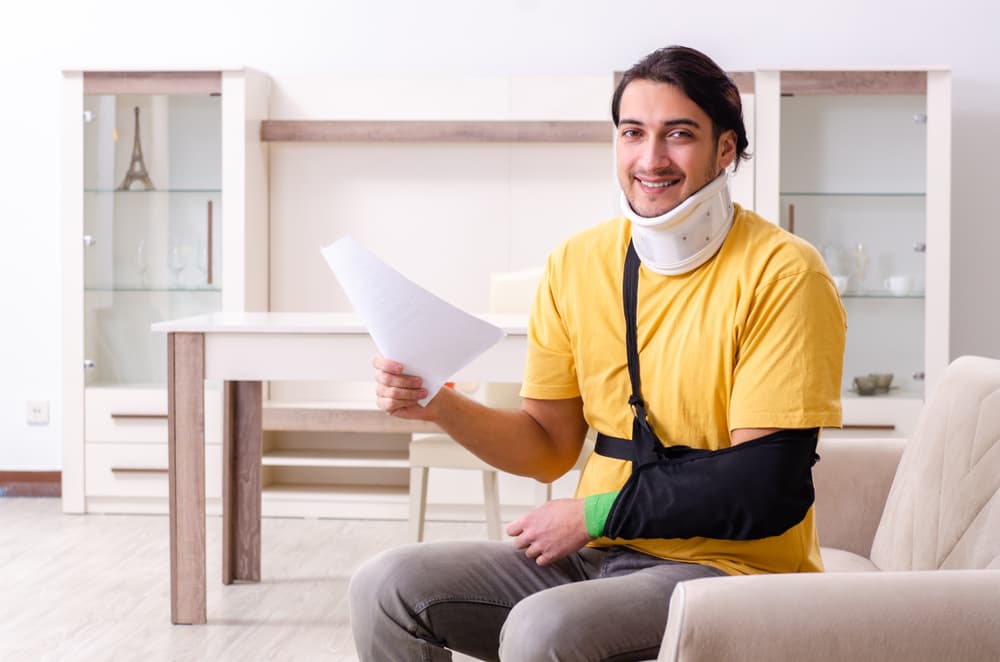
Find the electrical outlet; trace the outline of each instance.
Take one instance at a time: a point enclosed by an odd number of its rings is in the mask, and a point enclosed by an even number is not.
[[[49,424],[49,401],[30,401],[26,403],[26,421],[30,424]]]

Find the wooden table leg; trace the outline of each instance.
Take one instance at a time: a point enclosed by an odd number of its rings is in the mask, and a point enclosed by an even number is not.
[[[204,395],[204,335],[199,333],[169,333],[168,338],[168,446],[171,602],[171,621],[176,624],[206,624],[205,483]]]
[[[223,584],[230,584],[234,581],[259,582],[261,577],[261,470],[262,446],[262,383],[258,381],[226,381],[224,386],[223,477]]]

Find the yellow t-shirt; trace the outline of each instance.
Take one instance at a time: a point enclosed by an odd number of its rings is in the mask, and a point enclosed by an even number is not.
[[[840,427],[841,422],[840,389],[846,326],[845,312],[821,256],[810,244],[736,205],[733,227],[715,258],[683,275],[665,276],[640,267],[637,318],[641,389],[652,427],[662,442],[714,450],[730,446],[730,431],[737,428],[791,428]],[[521,396],[536,399],[583,398],[585,419],[593,429],[613,437],[630,438],[632,425],[622,289],[624,258],[630,238],[630,224],[623,216],[573,236],[550,256],[531,317],[527,363]],[[698,538],[683,539],[593,540],[592,545],[622,544],[658,557],[710,565],[732,574],[823,570],[811,508],[804,520],[781,535],[758,540],[739,541]],[[578,498],[621,489],[631,473],[631,462],[592,454],[575,491]]]

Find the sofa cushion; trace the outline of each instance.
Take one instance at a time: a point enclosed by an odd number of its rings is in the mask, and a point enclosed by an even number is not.
[[[853,572],[878,571],[879,569],[871,560],[862,556],[849,551],[834,548],[822,547],[821,554],[826,572]]]
[[[1000,567],[1000,361],[978,357],[961,357],[951,364],[925,404],[914,433],[903,454],[872,546],[871,559],[883,570],[980,569]]]
[[[852,552],[867,559],[870,555],[873,539],[882,517],[888,495],[907,441],[901,438],[821,438],[818,451],[821,458],[812,471],[816,493],[815,510],[816,523],[820,546]]]

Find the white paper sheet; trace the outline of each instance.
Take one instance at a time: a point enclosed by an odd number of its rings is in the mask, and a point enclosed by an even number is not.
[[[347,236],[320,250],[373,339],[380,353],[403,364],[406,373],[421,377],[429,395],[419,403],[424,405],[438,392],[448,378],[499,341],[505,335],[503,330],[455,307],[420,287],[384,263],[374,254],[351,237]]]

